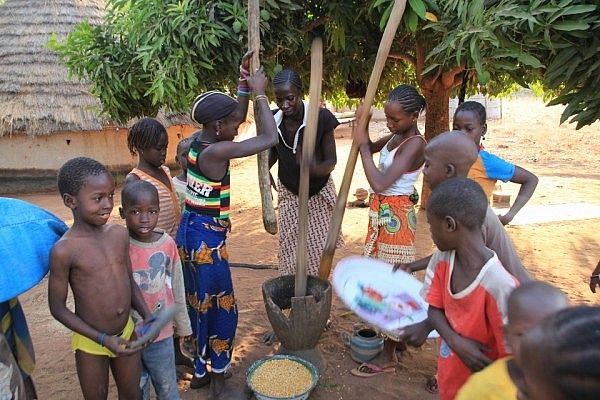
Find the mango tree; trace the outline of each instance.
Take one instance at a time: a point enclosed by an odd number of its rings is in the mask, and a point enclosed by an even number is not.
[[[580,127],[599,119],[600,98],[597,92],[600,62],[597,48],[600,35],[600,0],[410,0],[380,83],[379,101],[394,86],[403,82],[412,82],[418,85],[427,99],[426,136],[430,138],[449,128],[448,102],[451,95],[462,82],[470,89],[495,94],[505,93],[517,83],[525,86],[533,82],[542,82],[550,96],[559,96],[552,102],[569,104],[562,118],[573,117]],[[91,91],[99,97],[106,113],[121,122],[140,115],[155,115],[159,108],[185,112],[192,98],[201,91],[215,88],[235,90],[237,66],[247,46],[247,7],[242,0],[107,0],[108,8],[104,24],[95,27],[83,22],[63,43],[52,42],[53,47],[63,58],[71,73],[91,82]],[[325,1],[261,0],[262,60],[271,76],[283,67],[296,69],[306,80],[310,67],[308,54],[312,35],[322,35],[325,43],[323,96],[338,105],[352,103],[348,95],[360,95],[363,83],[368,80],[384,25],[389,17],[393,0],[335,0]]]

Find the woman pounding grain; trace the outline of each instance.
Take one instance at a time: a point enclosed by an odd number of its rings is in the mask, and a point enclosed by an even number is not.
[[[303,136],[307,121],[308,102],[303,100],[303,86],[299,76],[294,70],[286,69],[276,74],[273,80],[273,87],[278,110],[273,111],[279,137],[277,145],[271,149],[269,164],[271,167],[278,161],[278,206],[279,248],[278,257],[280,274],[285,275],[295,274],[297,261],[296,254],[298,239],[298,225],[300,168]],[[333,131],[340,124],[329,110],[322,107],[319,111],[313,162],[310,166],[308,212],[308,238],[307,271],[309,275],[318,276],[319,266],[336,200],[336,192],[333,181],[330,175],[337,163],[336,148]],[[337,247],[344,245],[341,233],[337,240]]]

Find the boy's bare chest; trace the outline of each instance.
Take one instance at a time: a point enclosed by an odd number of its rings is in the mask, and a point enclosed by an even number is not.
[[[127,267],[127,260],[128,254],[126,245],[122,243],[100,243],[96,240],[82,240],[75,250],[72,260],[72,273],[76,276],[83,279],[88,278],[93,279],[103,277],[123,278],[128,276]]]

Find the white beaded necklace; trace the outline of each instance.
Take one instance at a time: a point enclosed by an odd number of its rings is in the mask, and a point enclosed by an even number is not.
[[[280,123],[283,121],[283,114],[280,110],[277,114],[281,113],[280,121],[276,121],[277,123],[277,129],[282,142],[284,146],[291,150],[293,154],[296,154],[299,138],[299,133],[301,129],[305,127],[306,123],[307,116],[306,111],[308,107],[308,103],[305,101],[303,101],[304,109],[304,114],[302,123],[296,131],[294,138],[293,147],[289,146],[285,140],[281,131],[279,128]]]

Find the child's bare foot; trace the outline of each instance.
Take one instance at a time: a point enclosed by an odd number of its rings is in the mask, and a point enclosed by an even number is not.
[[[175,360],[175,364],[177,365],[184,366],[190,368],[194,368],[194,364],[192,359],[185,355],[181,350],[182,341],[180,337],[175,337],[174,340]]]
[[[439,392],[438,384],[436,376],[431,376],[426,379],[425,387],[428,392],[434,394],[438,394]]]
[[[381,365],[385,367],[396,366],[399,362],[398,358],[396,354],[396,347],[397,343],[395,341],[388,339],[384,339],[384,348],[380,358],[381,360]]]
[[[400,351],[398,352],[403,353],[407,351],[408,349],[406,342],[402,341],[398,341],[400,342],[396,342],[395,351]]]
[[[404,341],[398,341],[400,342],[387,338],[384,341],[384,348],[382,353],[378,359],[380,361],[380,365],[385,368],[394,366],[395,367],[406,367],[402,362],[398,356],[398,351],[401,357],[406,354],[410,354]]]
[[[210,387],[208,397],[209,400],[226,400],[245,399],[246,397],[242,391],[229,386],[225,384],[226,377],[226,373],[212,373]]]
[[[269,332],[264,333],[261,339],[261,342],[264,344],[269,345],[267,346],[273,345],[274,342],[277,341],[277,338],[274,332],[273,331],[269,331]]]
[[[211,374],[207,373],[202,377],[198,377],[194,375],[190,382],[190,389],[198,389],[204,387],[210,383],[211,381]]]

